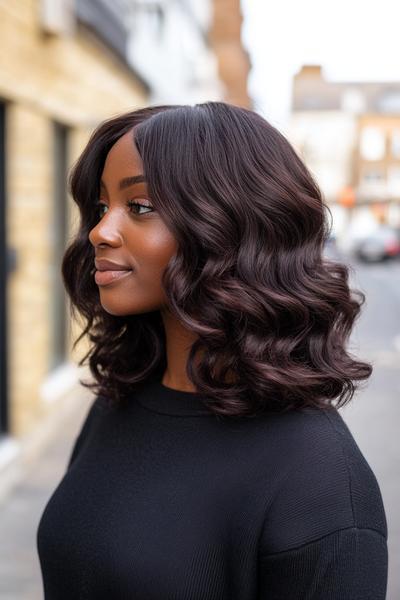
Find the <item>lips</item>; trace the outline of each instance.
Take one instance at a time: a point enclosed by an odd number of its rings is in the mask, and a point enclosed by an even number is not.
[[[95,259],[95,265],[97,270],[95,273],[95,280],[96,284],[101,285],[107,285],[120,280],[132,274],[132,269],[130,266],[113,262],[105,259]]]
[[[129,265],[117,263],[110,261],[106,259],[97,259],[96,257],[95,261],[95,265],[97,270],[102,271],[121,271],[132,270],[132,267]]]
[[[120,280],[128,276],[132,275],[133,271],[131,270],[112,270],[114,271],[109,270],[103,271],[97,270],[95,273],[95,280],[96,284],[101,285],[107,285]]]

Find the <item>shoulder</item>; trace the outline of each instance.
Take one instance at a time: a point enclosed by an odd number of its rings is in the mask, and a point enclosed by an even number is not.
[[[95,420],[102,416],[106,414],[110,411],[110,405],[107,398],[100,395],[96,395],[90,402],[86,412],[86,415],[83,420],[79,434],[82,436],[86,435]]]
[[[72,451],[71,451],[67,466],[67,470],[71,467],[73,462],[75,461],[83,446],[86,442],[94,428],[96,420],[108,411],[109,406],[106,398],[98,394],[90,403],[80,428],[73,444]]]
[[[287,414],[280,418],[274,418],[272,430],[278,438],[277,442],[280,455],[278,463],[281,469],[274,492],[267,500],[261,547],[263,553],[272,553],[297,547],[342,529],[353,527],[373,529],[387,538],[387,526],[381,493],[376,477],[339,412],[332,409],[307,409]]]

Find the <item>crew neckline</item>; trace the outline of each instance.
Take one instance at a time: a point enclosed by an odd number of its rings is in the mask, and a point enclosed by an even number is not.
[[[197,392],[184,391],[171,388],[165,385],[161,381],[153,380],[146,382],[136,391],[135,396],[139,404],[149,410],[162,414],[180,416],[213,416],[213,414],[204,404],[204,400],[205,396]]]

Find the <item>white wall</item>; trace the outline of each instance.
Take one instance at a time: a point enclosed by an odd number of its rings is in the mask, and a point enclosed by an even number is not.
[[[222,99],[222,87],[218,79],[217,60],[207,43],[206,34],[210,24],[211,14],[211,0],[160,0],[153,2],[147,1],[135,2],[130,17],[130,35],[128,49],[129,60],[135,68],[148,82],[152,89],[150,100],[152,104],[163,103],[192,103]],[[157,6],[163,14],[163,18],[157,17]]]

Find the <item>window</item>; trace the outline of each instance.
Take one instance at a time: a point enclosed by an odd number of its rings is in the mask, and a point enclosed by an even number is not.
[[[394,165],[388,166],[388,191],[391,196],[400,196],[400,166]]]
[[[345,112],[356,113],[360,113],[365,112],[366,108],[366,100],[361,90],[354,88],[349,88],[344,91],[341,98],[341,107]]]
[[[400,93],[396,90],[391,90],[393,91],[385,92],[378,101],[377,106],[379,112],[388,113],[399,113],[400,109]]]
[[[372,168],[368,169],[365,169],[361,176],[360,187],[360,194],[370,197],[381,196],[386,195],[387,191],[387,187],[386,174],[384,168]]]
[[[375,161],[383,159],[385,155],[385,132],[380,128],[376,126],[366,126],[361,130],[360,145],[360,153],[362,158],[369,161]]]
[[[377,169],[373,170],[368,170],[364,172],[363,179],[363,183],[371,184],[378,183],[383,181],[385,177],[383,170]]]
[[[396,158],[400,159],[400,128],[396,128],[392,130],[391,135],[391,153],[394,158]]]

